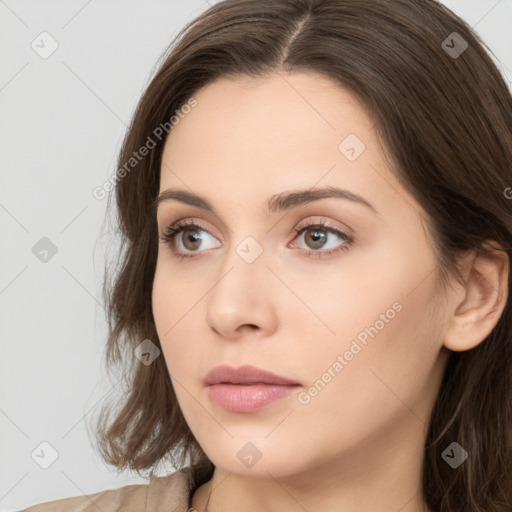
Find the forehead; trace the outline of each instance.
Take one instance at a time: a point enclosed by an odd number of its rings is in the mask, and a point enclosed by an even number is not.
[[[279,72],[260,78],[219,78],[193,95],[197,105],[174,126],[167,139],[164,149],[161,172],[160,191],[172,187],[189,188],[202,195],[227,198],[235,192],[241,202],[255,196],[265,200],[271,195],[290,188],[311,188],[317,185],[342,187],[369,198],[374,205],[387,200],[396,201],[395,193],[405,194],[389,169],[373,128],[373,122],[364,108],[351,93],[329,79],[318,74],[288,73]]]
[[[221,149],[227,149],[231,155],[236,153],[236,143],[243,143],[242,151],[260,155],[272,151],[277,157],[280,147],[290,159],[295,154],[303,153],[300,148],[305,144],[308,150],[315,148],[337,154],[338,144],[344,136],[352,132],[371,146],[373,136],[371,132],[372,122],[356,99],[349,92],[325,77],[315,74],[294,73],[290,74],[274,73],[261,78],[220,78],[197,92],[194,96],[197,104],[172,130],[167,140],[165,149],[171,151],[185,141],[193,139],[199,153],[213,153],[220,158],[226,156]],[[187,158],[193,158],[193,154],[188,154]],[[220,148],[219,141],[224,142]]]

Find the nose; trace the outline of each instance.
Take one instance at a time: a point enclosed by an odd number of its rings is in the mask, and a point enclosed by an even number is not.
[[[271,335],[277,327],[277,306],[273,301],[277,294],[273,288],[279,284],[267,267],[268,262],[263,252],[255,261],[248,262],[232,248],[224,261],[218,278],[207,298],[206,323],[217,334],[228,339],[236,339],[251,333],[261,337]]]

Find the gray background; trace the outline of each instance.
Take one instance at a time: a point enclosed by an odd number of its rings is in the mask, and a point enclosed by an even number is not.
[[[116,169],[116,156],[131,115],[160,55],[184,24],[214,3],[203,0],[160,0],[0,1],[0,131],[0,222],[1,244],[0,303],[0,511],[18,510],[36,503],[146,481],[131,473],[117,474],[104,465],[91,446],[85,423],[114,385],[105,375],[102,358],[107,329],[100,292],[107,243],[104,226],[107,199],[99,200],[92,196],[93,187],[101,186]],[[445,0],[445,4],[474,26],[495,54],[503,74],[512,81],[512,0]],[[32,252],[45,249],[43,237],[48,238],[58,251],[44,262]],[[48,36],[38,36],[46,30],[58,44],[56,52],[44,59],[30,46],[39,44],[39,53],[52,47]],[[51,450],[40,443],[47,442],[59,453],[57,459],[45,470],[40,465],[50,462]],[[174,470],[161,467],[160,475]]]

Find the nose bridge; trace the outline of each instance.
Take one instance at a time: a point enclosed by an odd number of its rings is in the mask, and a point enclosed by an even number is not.
[[[241,241],[233,243],[227,252],[224,261],[223,261],[218,283],[215,287],[219,290],[226,288],[232,293],[240,294],[242,298],[250,300],[253,295],[263,288],[264,276],[268,271],[266,268],[266,260],[263,246],[253,236],[249,235],[242,238]],[[247,287],[247,293],[242,293],[245,287]]]
[[[241,325],[248,324],[262,328],[268,329],[275,312],[271,302],[271,296],[268,292],[266,280],[270,274],[266,266],[267,261],[263,246],[255,237],[249,235],[244,237],[238,242],[234,242],[226,253],[220,270],[218,279],[211,292],[208,302],[206,318],[208,324],[216,331],[228,337]]]
[[[251,211],[249,205],[244,206],[240,205],[238,217],[233,224],[229,234],[229,248],[225,255],[225,260],[223,263],[223,270],[227,271],[231,268],[239,274],[242,279],[245,276],[250,276],[256,272],[260,273],[269,272],[265,268],[264,245],[268,246],[265,239],[266,235],[265,230],[262,226],[261,219],[249,212],[258,210],[254,205]]]

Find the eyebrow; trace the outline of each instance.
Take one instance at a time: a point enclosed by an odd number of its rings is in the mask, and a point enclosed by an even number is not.
[[[379,213],[375,207],[363,197],[357,194],[347,190],[334,187],[320,188],[285,192],[272,196],[267,203],[267,209],[269,213],[278,212],[292,209],[305,204],[315,201],[328,198],[334,198],[347,200],[366,207],[379,216]],[[203,209],[216,215],[217,213],[213,205],[206,199],[200,196],[185,190],[173,189],[168,189],[159,194],[153,203],[154,212],[162,202],[174,200]]]

